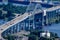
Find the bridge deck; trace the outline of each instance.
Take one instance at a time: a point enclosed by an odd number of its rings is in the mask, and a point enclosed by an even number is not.
[[[29,16],[28,13],[24,13],[23,15],[19,16],[12,20],[8,22],[7,23],[0,26],[0,31],[6,30],[4,29],[6,28],[7,29],[8,28],[14,24],[18,23],[19,21],[23,21],[20,19],[26,19],[24,18]],[[60,6],[55,6],[57,7],[53,7],[51,8],[45,10],[47,11],[52,11],[60,8]],[[41,11],[42,10],[39,10],[35,11],[35,13],[40,13]]]
[[[45,10],[47,11],[51,11],[55,10],[60,9],[60,6],[55,6],[57,7],[53,7],[51,8]]]
[[[0,26],[0,36],[2,32],[3,32],[12,26],[24,20],[33,14],[29,13],[31,14],[25,13],[23,15],[19,16],[12,20],[8,22],[7,23]],[[60,6],[55,6],[57,7],[53,7],[51,8],[45,10],[47,11],[52,11],[60,8]],[[36,14],[41,12],[41,10],[38,10],[35,12]]]
[[[21,21],[22,21],[28,17],[29,16],[28,13],[26,13],[22,15],[8,22],[7,23],[0,26],[0,33],[4,31],[10,27]]]

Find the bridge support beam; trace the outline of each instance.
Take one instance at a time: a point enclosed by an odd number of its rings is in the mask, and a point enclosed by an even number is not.
[[[2,33],[0,33],[0,40],[6,40],[2,37]]]

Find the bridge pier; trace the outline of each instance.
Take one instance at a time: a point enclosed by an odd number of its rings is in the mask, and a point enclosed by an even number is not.
[[[2,37],[2,33],[0,33],[0,40],[6,40]]]
[[[18,28],[20,27],[19,24],[18,22],[17,31],[18,33],[20,29]]]

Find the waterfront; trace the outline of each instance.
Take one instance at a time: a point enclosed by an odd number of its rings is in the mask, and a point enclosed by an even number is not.
[[[6,23],[6,22],[4,22],[4,20],[1,20],[1,25],[0,25],[0,34],[2,34],[0,35],[1,36],[0,39],[2,39],[4,37],[8,36],[9,35],[15,34],[16,32],[19,35],[18,32],[21,32],[22,29],[23,31],[28,31],[31,32],[31,31],[35,31],[35,32],[33,32],[33,36],[30,37],[36,37],[37,36],[37,37],[40,37],[40,34],[42,34],[42,32],[40,32],[40,31],[42,31],[42,29],[43,29],[44,32],[43,33],[45,33],[46,36],[45,37],[49,36],[47,35],[47,33],[52,34],[53,33],[54,37],[58,37],[59,36],[60,37],[60,27],[59,27],[60,26],[59,20],[60,20],[60,12],[59,11],[60,10],[60,6],[59,5],[56,5],[55,4],[53,5],[53,4],[49,4],[49,3],[39,3],[39,2],[38,3],[37,2],[35,3],[35,2],[31,2],[31,3],[30,2],[21,2],[19,1],[17,4],[14,4],[14,2],[12,2],[11,3],[10,2],[8,4],[5,5],[3,4],[1,5],[2,7],[1,8],[4,8],[0,10],[1,11],[1,15],[0,14],[1,18],[5,19],[6,20],[10,21]],[[36,31],[39,31],[39,32],[36,32]],[[37,35],[34,34],[37,33]],[[55,35],[55,33],[58,33]],[[29,5],[28,3],[30,3]],[[46,30],[45,32],[44,30]],[[52,37],[51,35],[50,37]],[[58,35],[58,36],[55,36]],[[20,3],[22,3],[20,4]],[[36,11],[36,10],[38,10]],[[10,18],[12,18],[10,19]],[[3,25],[3,24],[5,24]],[[44,27],[42,28],[42,27]],[[53,32],[51,33],[51,32]],[[23,4],[23,5],[22,4]],[[21,5],[22,5],[22,6]],[[17,14],[18,14],[18,15]],[[2,16],[1,15],[2,15]],[[1,26],[2,25],[2,26]],[[36,30],[36,31],[35,30]],[[2,35],[2,36],[1,35]],[[35,36],[34,36],[35,35]],[[39,36],[38,36],[39,35]],[[2,38],[1,38],[2,37]],[[31,39],[31,38],[30,38]],[[32,39],[33,39],[33,38]],[[35,38],[34,38],[35,39]],[[38,39],[39,39],[39,38]]]
[[[44,29],[51,32],[57,33],[60,38],[60,23],[56,24],[53,24],[49,26],[44,26]]]
[[[52,32],[57,33],[60,38],[60,23],[57,24],[54,24],[46,26],[44,26],[44,30],[46,30]],[[2,25],[8,21],[0,20],[0,25]]]

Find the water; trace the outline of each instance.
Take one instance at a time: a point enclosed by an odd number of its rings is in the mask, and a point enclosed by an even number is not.
[[[60,23],[58,24],[53,24],[50,26],[45,26],[44,28],[45,30],[49,30],[51,32],[57,33],[59,36],[60,38]],[[52,5],[44,4],[40,4],[43,6],[41,7],[44,7],[49,8],[54,6]],[[30,3],[28,2],[18,2],[19,4],[23,4],[28,5]],[[0,20],[0,25],[4,24],[5,23],[7,22],[3,20]],[[53,4],[57,4],[59,3],[55,3]],[[15,2],[14,2],[12,3],[17,3]],[[2,4],[1,2],[0,4]]]
[[[56,4],[60,4],[60,2],[56,1],[52,3]]]
[[[50,26],[45,26],[44,29],[49,31],[52,32],[57,33],[60,38],[60,23],[57,24],[53,24]]]

